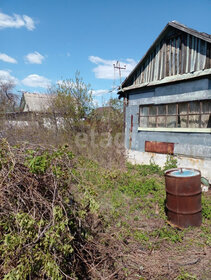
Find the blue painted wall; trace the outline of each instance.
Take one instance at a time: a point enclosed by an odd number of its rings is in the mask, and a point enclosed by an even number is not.
[[[134,150],[144,152],[145,150],[145,141],[149,141],[168,142],[182,144],[198,145],[211,146],[211,134],[199,133],[186,133],[154,132],[138,131],[139,121],[139,106],[143,104],[157,104],[172,103],[184,101],[189,101],[205,99],[211,99],[211,80],[206,78],[202,79],[189,81],[177,83],[175,84],[158,86],[153,88],[143,89],[131,91],[128,94],[129,100],[128,105],[126,108],[126,117],[125,140],[125,145],[128,150],[130,148],[129,139],[132,138],[131,145],[131,149]],[[132,133],[130,132],[131,124],[131,115],[133,115],[133,129]],[[211,155],[207,155],[207,156],[211,158]]]

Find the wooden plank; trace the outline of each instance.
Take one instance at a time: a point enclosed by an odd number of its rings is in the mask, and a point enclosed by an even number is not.
[[[149,60],[150,61],[149,64],[149,83],[151,80],[151,75],[152,61],[152,53],[150,53]]]
[[[143,73],[144,69],[142,64],[141,69],[141,74],[140,81],[141,79],[140,83],[143,83]]]
[[[158,47],[158,56],[157,60],[158,58],[157,65],[157,81],[159,79],[159,75],[160,65],[160,49],[161,47],[159,42]]]
[[[169,76],[169,51],[170,47],[169,46],[169,41],[166,46],[166,77]]]
[[[145,65],[145,61],[143,64],[143,83],[147,82],[145,80],[146,73],[145,75],[145,72],[146,68]]]
[[[197,71],[193,73],[188,73],[181,75],[171,76],[173,77],[168,76],[161,80],[153,81],[149,83],[143,83],[140,85],[136,86],[132,86],[124,87],[123,89],[124,91],[129,90],[140,88],[153,86],[160,85],[162,84],[175,82],[180,81],[184,81],[195,78],[199,77],[203,77],[211,75],[211,69],[207,69],[203,70]],[[121,90],[120,91],[121,93]]]
[[[146,82],[149,82],[149,63],[150,61],[148,56],[147,61],[146,66],[147,64],[146,68],[147,66],[146,77]]]
[[[205,44],[206,42],[202,40],[201,41],[200,56],[200,60],[199,64],[200,70],[203,70],[205,65],[206,59],[206,51],[205,53],[206,48]]]
[[[151,67],[150,80],[152,82],[154,77],[154,73],[153,75],[154,71],[154,50],[151,55]]]
[[[181,51],[180,60],[181,66],[181,70],[180,74],[183,74],[184,72],[184,67],[185,53],[185,46],[184,37],[182,34],[181,39]]]
[[[141,78],[141,83],[144,83],[144,65],[142,65],[142,69]]]
[[[193,72],[194,70],[194,66],[193,68],[194,62],[194,37],[191,37],[192,41],[191,44],[191,48],[190,63],[190,72]]]
[[[172,40],[170,40],[169,45],[169,76],[173,75],[172,74],[172,70],[171,72],[172,69],[172,65],[171,67],[172,63],[171,55],[172,49]]]
[[[150,152],[164,154],[172,154],[170,155],[174,154],[174,143],[162,142],[149,141],[145,141],[145,152]]]
[[[150,81],[154,80],[153,79],[153,69],[154,65],[153,67],[153,61],[154,55],[155,54],[151,53],[151,61],[150,74]]]
[[[171,42],[173,43],[172,50],[172,74],[175,75],[176,60],[176,54],[175,56],[176,49],[175,45],[176,47],[176,39],[174,38],[175,39]]]
[[[141,82],[141,66],[139,69],[138,83],[139,85]]]
[[[209,49],[210,46],[209,45],[211,44],[207,44],[206,60],[205,69],[211,68],[210,67],[210,47]]]
[[[204,70],[205,69],[206,61],[207,45],[207,44],[206,40],[204,44],[203,55],[203,59],[202,70]]]
[[[148,71],[148,82],[150,82],[151,68],[151,53],[149,57]]]
[[[166,59],[167,55],[166,52],[167,54],[166,47],[166,42],[164,42],[164,46],[163,59],[163,73],[162,78],[165,78],[166,76],[166,66],[167,60]]]
[[[197,67],[197,52],[198,42],[198,38],[195,37],[195,41],[194,52],[194,71],[196,71]]]
[[[180,73],[184,74],[186,70],[186,62],[187,46],[187,38],[186,34],[183,34],[182,39],[182,47],[183,45],[182,53],[181,64],[182,64],[181,66],[182,70],[181,69],[182,72]]]
[[[159,79],[162,79],[163,65],[163,52],[164,50],[163,41],[160,49],[160,61],[159,65],[160,63],[159,72]]]
[[[156,47],[155,63],[154,70],[154,80],[158,80],[158,75],[159,61],[159,43]]]
[[[181,70],[180,71],[181,65],[181,59],[180,61],[181,56],[181,52],[180,41],[180,37],[177,38],[176,53],[176,58],[177,62],[176,66],[177,64],[176,69],[176,73],[177,75],[180,74]]]
[[[189,46],[190,42],[190,36],[191,35],[187,34],[187,38],[186,53],[186,68],[185,73],[188,73],[189,69],[189,58],[190,46],[189,48],[190,44]]]
[[[205,35],[202,35],[204,34],[199,32],[184,26],[182,26],[179,24],[175,22],[170,22],[170,25],[184,32],[192,35],[203,40],[205,40],[210,43],[211,43],[211,38]],[[205,38],[206,36],[206,40]]]
[[[192,42],[191,57],[191,65],[190,72],[194,72],[195,70],[196,61],[197,55],[196,57],[197,51],[197,38],[192,36]]]
[[[136,83],[139,84],[139,80],[140,72],[140,67],[137,71],[137,76]]]
[[[201,52],[201,39],[198,39],[198,43],[197,54],[197,62],[196,71],[199,70],[200,70],[200,66]]]

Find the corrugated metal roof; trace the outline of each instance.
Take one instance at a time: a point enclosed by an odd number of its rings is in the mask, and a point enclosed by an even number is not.
[[[53,96],[49,94],[45,94],[35,93],[24,92],[22,96],[21,103],[21,105],[20,105],[23,112],[27,112],[25,111],[32,112],[42,112],[48,110],[52,102],[52,98]]]

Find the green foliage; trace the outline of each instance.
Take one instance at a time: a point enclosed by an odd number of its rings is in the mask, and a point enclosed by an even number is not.
[[[60,166],[59,165],[55,166],[53,166],[52,164],[54,160],[59,159],[61,159],[64,155],[68,157],[69,161],[70,160],[74,158],[74,154],[70,151],[68,150],[68,146],[62,146],[62,147],[52,152],[47,151],[41,152],[33,150],[28,150],[26,151],[27,155],[25,162],[25,164],[29,169],[32,173],[39,174],[44,174],[48,168],[52,165],[52,167],[53,173],[58,176],[62,175],[63,173]]]
[[[177,168],[177,159],[171,155],[167,155],[167,157],[163,170],[165,171],[169,169],[176,168]]]
[[[0,256],[2,279],[12,280],[43,279],[63,280],[66,274],[71,277],[76,277],[73,270],[76,255],[75,248],[81,244],[86,244],[100,232],[105,238],[104,242],[108,248],[109,236],[112,236],[112,245],[118,239],[121,245],[135,242],[143,244],[144,250],[158,250],[161,242],[172,242],[175,246],[182,248],[185,243],[186,239],[190,241],[189,235],[195,234],[194,229],[180,231],[165,225],[166,215],[164,209],[166,192],[165,192],[163,170],[151,160],[151,165],[135,165],[127,164],[126,168],[119,169],[115,168],[110,169],[102,166],[97,162],[81,156],[76,156],[70,151],[68,146],[63,146],[57,149],[41,149],[27,150],[16,170],[7,177],[9,187],[5,187],[5,197],[12,196],[7,204],[0,205]],[[203,193],[202,202],[203,226],[197,230],[197,236],[200,240],[200,245],[210,245],[210,197]],[[5,143],[4,147],[0,146],[0,158],[2,162],[2,173],[4,177],[15,163],[9,148]],[[19,196],[13,196],[7,191],[13,186],[22,195],[29,189],[26,198]],[[92,251],[86,251],[91,256],[95,250],[99,261],[99,270],[104,269],[99,256],[98,248],[104,246],[100,239],[100,246]],[[186,272],[181,272],[177,279],[197,279]],[[36,199],[27,207],[28,195],[34,192]],[[25,174],[18,176],[17,172],[22,166]],[[40,190],[38,194],[37,183],[40,183]],[[19,206],[24,198],[23,208]],[[45,204],[38,203],[45,198]],[[191,244],[197,244],[197,242],[191,239]],[[76,275],[81,279],[88,279],[88,278]],[[11,180],[18,177],[16,183]],[[41,215],[36,214],[37,208]],[[169,158],[168,165],[172,163]],[[1,214],[7,211],[7,215]]]
[[[45,152],[40,155],[34,155],[35,153],[35,151],[31,150],[28,151],[29,155],[27,158],[26,163],[26,164],[29,168],[32,173],[41,174],[45,173],[45,172],[50,165],[50,156],[48,152]]]
[[[207,198],[203,193],[202,198],[202,216],[207,219],[210,220],[211,220],[211,199]]]
[[[135,240],[143,242],[145,242],[149,241],[149,237],[148,233],[145,232],[140,230],[136,230],[134,233],[134,236]]]
[[[47,276],[54,280],[63,279],[61,272],[62,267],[65,267],[65,262],[68,261],[68,256],[73,252],[72,243],[73,237],[69,231],[68,220],[59,206],[55,206],[53,210],[54,216],[54,223],[50,224],[45,220],[35,220],[33,217],[26,213],[18,213],[13,216],[14,226],[6,231],[3,236],[1,241],[0,250],[1,254],[4,259],[4,269],[9,271],[3,278],[9,280],[18,279],[22,280],[27,279],[35,274],[38,274],[43,277]],[[58,258],[58,264],[54,258],[55,251],[59,255],[63,262],[59,264],[60,260]],[[17,260],[14,260],[14,256],[16,256]],[[7,222],[6,220],[4,227]]]
[[[182,242],[184,236],[184,232],[174,229],[168,226],[164,226],[163,228],[157,229],[152,232],[151,231],[151,236],[155,237],[159,237],[160,239],[164,239],[173,242],[173,243]]]
[[[135,165],[135,166],[129,163],[127,163],[127,168],[130,170],[134,170],[134,169],[140,173],[140,175],[144,176],[156,174],[160,175],[162,174],[162,170],[161,167],[156,164],[152,161],[151,161],[149,165],[144,164],[142,165]]]
[[[110,98],[108,102],[107,103],[108,106],[110,106],[117,111],[122,114],[123,112],[123,99],[115,98]]]
[[[197,280],[197,277],[188,273],[189,272],[185,272],[183,269],[178,276],[177,276],[175,280]]]
[[[121,181],[119,182],[123,184],[119,184],[119,190],[124,193],[131,196],[145,196],[149,194],[154,194],[158,191],[159,191],[164,187],[160,184],[159,184],[155,178],[151,178],[147,179],[148,178],[141,178],[143,179],[137,178],[134,174],[134,176],[127,174],[129,173],[124,173],[126,174],[122,175],[122,183]]]
[[[55,97],[49,110],[55,113],[63,116],[64,122],[64,128],[66,129],[75,128],[79,126],[81,121],[89,115],[93,108],[93,103],[92,92],[90,89],[90,85],[85,83],[80,75],[81,74],[77,71],[74,79],[70,79],[64,80],[60,83],[59,83],[51,90]]]

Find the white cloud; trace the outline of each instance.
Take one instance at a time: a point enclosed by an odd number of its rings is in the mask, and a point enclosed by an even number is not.
[[[6,14],[2,13],[0,13],[0,29],[7,28],[17,28],[26,27],[28,30],[33,31],[31,30],[35,29],[35,24],[33,20],[33,19],[26,15],[19,15],[15,14],[12,16],[10,16]]]
[[[34,87],[48,88],[51,84],[51,81],[48,79],[42,76],[36,74],[32,74],[30,75],[29,75],[25,78],[22,80],[22,82],[25,86]]]
[[[11,82],[15,84],[19,83],[18,82],[18,80],[10,74],[10,71],[6,70],[0,70],[0,83],[4,83],[2,84],[6,83]]]
[[[28,30],[31,30],[35,29],[35,25],[33,19],[26,15],[23,15],[23,19],[25,20],[25,25]]]
[[[8,54],[0,53],[0,60],[1,60],[5,62],[12,63],[17,63],[17,61],[13,58],[7,55]]]
[[[95,73],[95,77],[101,79],[114,79],[114,66],[112,65],[116,64],[116,60],[106,60],[96,56],[89,56],[89,60],[93,63],[97,65],[98,66],[94,68],[93,71]],[[132,70],[133,70],[137,63],[134,59],[131,59],[129,58],[124,61],[120,61],[120,65],[122,66],[126,66],[126,68],[125,70],[121,70],[121,77],[123,78],[127,77]],[[118,79],[119,77],[118,71],[116,69],[115,71],[115,79]]]
[[[34,53],[29,53],[29,54],[25,56],[25,61],[26,63],[35,64],[42,64],[43,59],[44,61],[44,56],[43,56],[38,52],[35,51]]]
[[[100,96],[104,94],[106,94],[110,91],[108,90],[100,89],[98,90],[92,90],[92,95],[95,96]]]

